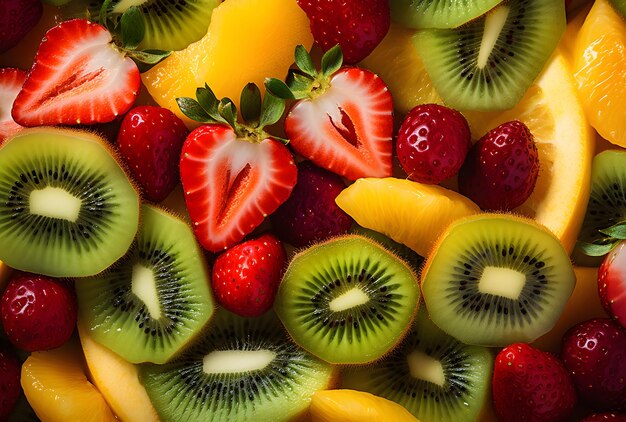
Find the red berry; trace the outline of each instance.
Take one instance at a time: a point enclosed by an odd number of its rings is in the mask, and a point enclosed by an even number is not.
[[[561,421],[566,419],[571,414],[576,402],[576,396],[572,380],[563,365],[556,357],[549,353],[541,351],[523,343],[517,343],[502,349],[496,358],[493,377],[493,402],[495,411],[503,421],[512,422],[520,421],[529,422]]]
[[[147,199],[154,202],[159,202],[165,199],[179,182],[179,161],[183,144],[189,132],[180,118],[167,109],[155,106],[139,106],[130,110],[122,122],[117,140],[120,153],[133,177],[140,185]]]
[[[316,42],[326,51],[338,44],[342,47],[345,64],[351,64],[359,62],[369,55],[386,35],[390,26],[390,12],[388,0],[297,0],[298,4],[306,13],[310,21],[311,31]]]
[[[621,414],[610,412],[611,413],[594,414],[587,417],[581,420],[580,422],[626,422],[626,414]]]
[[[21,365],[12,351],[6,346],[0,344],[0,421],[5,421],[13,409],[21,393],[20,381]]]
[[[598,318],[583,322],[573,327],[563,337],[562,360],[571,374],[580,397],[592,408],[596,410],[603,410],[622,411],[626,410],[626,332],[620,325],[608,318]]]
[[[467,196],[479,205],[483,210],[506,211],[511,210],[525,202],[534,190],[539,170],[539,158],[537,148],[530,130],[521,121],[510,121],[499,126],[489,132],[472,147],[459,173],[459,188],[461,193]]]
[[[16,347],[29,352],[53,349],[61,346],[70,338],[76,325],[77,313],[76,297],[72,287],[65,282],[47,277],[33,274],[19,274],[11,279],[2,297],[0,305],[0,312],[3,326],[8,338]]]
[[[281,242],[269,233],[256,239],[245,241],[220,254],[214,264],[212,274],[212,285],[216,298],[221,305],[228,310],[244,317],[255,317],[263,314],[272,307],[286,261],[286,254]]]
[[[598,290],[601,302],[606,312],[614,318],[619,323],[626,328],[626,242],[622,242],[605,257],[598,272]]]
[[[471,135],[468,123],[462,114],[455,110],[435,104],[425,104],[414,107],[406,117],[399,130],[396,142],[396,150],[401,166],[407,174],[409,179],[422,183],[437,184],[455,175],[460,169],[471,146]]]
[[[279,238],[297,247],[305,246],[317,241],[336,235],[347,233],[352,224],[352,219],[335,203],[335,199],[346,186],[340,177],[315,165],[309,161],[298,163],[298,175],[297,182],[290,196],[270,218],[275,232]]]
[[[19,43],[24,37],[39,21],[43,13],[43,6],[40,0],[0,0],[0,53],[7,51]]]

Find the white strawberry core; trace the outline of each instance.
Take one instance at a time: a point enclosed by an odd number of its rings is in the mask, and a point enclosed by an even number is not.
[[[485,25],[477,62],[477,67],[483,69],[487,64],[489,58],[496,44],[498,38],[505,24],[510,11],[509,6],[501,6],[486,15],[485,21]]]
[[[517,300],[526,282],[526,276],[522,273],[508,268],[488,266],[484,269],[478,284],[478,291],[485,294],[490,294],[514,300]]]
[[[355,287],[350,290],[337,297],[330,302],[329,305],[330,310],[334,312],[338,312],[353,308],[360,305],[367,303],[369,299],[368,295],[363,292],[362,290],[357,287]]]
[[[262,370],[276,358],[276,353],[269,350],[262,349],[260,350],[236,350],[214,351],[204,356],[203,361],[203,371],[207,374],[228,374],[241,373]]]
[[[56,218],[66,220],[74,223],[78,218],[82,203],[80,199],[74,196],[62,189],[49,186],[43,189],[35,190],[32,191],[29,198],[29,212],[33,215],[38,215],[51,218]]]
[[[445,374],[440,361],[420,351],[416,350],[407,355],[407,359],[411,376],[417,379],[420,379],[437,385],[443,387],[445,383]]]
[[[158,297],[154,275],[152,270],[139,264],[134,264],[132,272],[131,291],[144,303],[150,316],[155,319],[159,319],[161,316],[161,309]]]

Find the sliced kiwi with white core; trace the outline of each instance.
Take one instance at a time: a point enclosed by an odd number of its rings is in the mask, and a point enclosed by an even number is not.
[[[342,375],[342,387],[364,391],[386,398],[402,405],[422,422],[438,422],[442,421],[469,422],[477,420],[486,402],[490,399],[489,390],[494,356],[486,347],[465,345],[437,328],[429,319],[426,311],[422,306],[409,333],[401,345],[382,360],[370,366],[346,368]]]
[[[481,214],[460,220],[452,224],[442,236],[426,264],[422,274],[422,290],[425,303],[431,318],[441,329],[466,344],[490,346],[503,346],[517,342],[531,342],[550,330],[556,322],[575,285],[575,275],[567,253],[557,238],[546,229],[528,219],[501,214]]]
[[[420,296],[418,281],[410,267],[402,260],[374,241],[360,236],[349,235],[331,239],[303,250],[292,259],[284,275],[275,301],[274,308],[294,341],[302,347],[327,362],[338,364],[355,364],[373,362],[388,353],[404,336],[415,314]]]
[[[435,28],[455,28],[483,15],[503,1],[501,0],[390,0],[391,17],[392,21],[407,27],[416,29]]]
[[[305,412],[315,391],[331,388],[334,380],[334,371],[332,366],[314,357],[291,342],[274,313],[270,312],[259,318],[248,319],[220,310],[210,328],[196,344],[178,359],[165,365],[141,365],[140,377],[162,421],[287,421]]]
[[[211,318],[214,308],[212,294],[209,284],[210,277],[201,251],[195,240],[191,228],[183,221],[163,211],[148,205],[142,205],[142,225],[136,241],[126,256],[107,271],[94,277],[76,281],[80,320],[94,339],[132,363],[149,362],[164,363],[183,350],[203,329]]]
[[[37,128],[22,131],[6,142],[0,150],[0,260],[15,269],[58,277],[78,277],[92,275],[103,271],[126,253],[137,231],[139,219],[139,196],[104,140],[89,132],[50,128]]]
[[[456,109],[490,111],[509,109],[516,105],[544,67],[564,32],[566,24],[564,2],[560,0],[510,0],[495,8],[484,16],[456,29],[436,29],[420,31],[415,37],[415,44],[436,90],[446,104]]]

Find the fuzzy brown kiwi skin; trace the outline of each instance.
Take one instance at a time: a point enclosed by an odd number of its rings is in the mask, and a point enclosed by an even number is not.
[[[420,294],[416,305],[413,310],[409,323],[402,334],[398,338],[394,345],[384,354],[378,358],[368,362],[339,364],[329,363],[335,367],[339,368],[374,364],[384,359],[398,347],[402,342],[410,330],[413,324],[422,299],[421,289],[419,283],[419,278],[411,267],[400,257],[394,252],[386,248],[379,243],[365,236],[354,234],[346,234],[332,237],[305,247],[298,249],[289,261],[290,261],[306,253],[309,248],[316,246],[320,246],[337,241],[356,238],[364,240],[374,246],[384,250],[395,258],[412,274],[412,278],[418,281],[418,287]],[[283,325],[283,329],[292,342],[305,350],[310,354],[314,355],[311,351],[296,342]],[[341,379],[337,379],[339,385]]]

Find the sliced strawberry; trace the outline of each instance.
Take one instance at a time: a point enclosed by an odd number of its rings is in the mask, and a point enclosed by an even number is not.
[[[626,329],[626,241],[622,241],[605,257],[598,271],[598,291],[600,298],[602,304],[607,313],[611,316]]]
[[[15,123],[11,115],[11,109],[15,99],[21,89],[26,77],[26,72],[19,69],[11,68],[2,68],[0,71],[0,143],[21,129],[23,127]]]
[[[119,115],[128,111],[134,102],[140,87],[140,78],[139,71],[135,63],[120,52],[112,42],[112,36],[104,27],[83,19],[73,19],[62,23],[49,30],[40,45],[33,65],[24,84],[13,105],[12,114],[15,121],[24,126],[67,124],[67,125],[101,123],[112,121]]]

